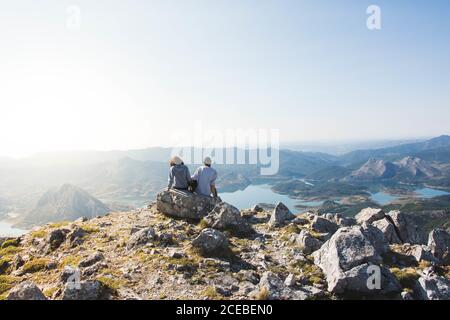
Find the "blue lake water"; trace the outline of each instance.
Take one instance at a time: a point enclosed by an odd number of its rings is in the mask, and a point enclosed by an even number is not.
[[[27,230],[20,229],[12,227],[12,223],[5,221],[0,221],[0,236],[3,237],[17,237],[27,232]]]
[[[246,189],[228,193],[219,193],[222,200],[231,204],[239,209],[246,209],[250,208],[254,205],[259,203],[276,204],[281,201],[284,204],[293,212],[299,212],[303,210],[295,209],[295,205],[314,206],[318,206],[322,204],[322,201],[306,201],[304,202],[297,199],[293,199],[286,195],[276,193],[270,189],[270,185],[249,185]]]
[[[429,188],[421,188],[413,191],[417,194],[416,197],[429,199],[435,197],[445,195],[449,195],[450,193],[441,190]],[[399,196],[391,195],[387,193],[381,191],[376,193],[371,194],[371,199],[381,205],[385,205],[388,204],[393,201],[400,198]]]

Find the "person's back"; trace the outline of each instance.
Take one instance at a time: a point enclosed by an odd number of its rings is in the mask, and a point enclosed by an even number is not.
[[[189,183],[191,179],[189,170],[187,166],[185,166],[179,158],[175,158],[176,162],[170,167],[169,172],[169,176],[168,181],[169,183],[168,188],[183,189],[188,189]]]
[[[192,177],[192,179],[197,181],[197,185],[196,192],[203,195],[207,196],[211,196],[212,192],[216,197],[215,182],[217,175],[217,171],[209,166],[211,165],[205,164],[197,169]]]

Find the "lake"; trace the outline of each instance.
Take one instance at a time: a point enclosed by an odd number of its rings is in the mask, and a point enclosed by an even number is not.
[[[22,235],[29,231],[21,229],[20,229],[12,227],[12,223],[8,222],[3,220],[4,221],[0,221],[0,237],[17,237]]]
[[[289,196],[276,193],[271,190],[271,186],[266,184],[261,185],[251,185],[243,190],[241,190],[229,193],[220,193],[219,195],[223,201],[231,204],[241,210],[250,208],[254,205],[259,203],[276,204],[281,201],[284,204],[293,212],[300,212],[303,210],[296,209],[294,205],[313,206],[318,206],[322,204],[322,201],[301,201],[297,199],[290,198]]]
[[[449,195],[450,193],[441,190],[429,188],[423,188],[414,190],[415,195],[417,196],[413,196],[419,198],[424,198],[428,199],[439,196],[445,195]],[[383,192],[379,192],[371,194],[371,199],[381,205],[385,205],[388,204],[393,201],[400,198],[399,196],[391,195],[387,193]]]

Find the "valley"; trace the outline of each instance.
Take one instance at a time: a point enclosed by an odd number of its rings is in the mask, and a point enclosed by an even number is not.
[[[219,174],[217,185],[219,192],[225,200],[242,210],[254,203],[273,204],[282,201],[293,211],[302,212],[309,210],[338,212],[351,216],[364,207],[406,206],[412,210],[411,214],[425,215],[434,213],[423,208],[429,206],[447,213],[450,208],[450,202],[446,197],[450,191],[450,136],[442,136],[436,138],[377,149],[357,150],[340,155],[334,155],[318,152],[306,152],[283,149],[279,151],[280,171],[274,176],[261,176],[257,165],[220,164],[215,166]],[[125,211],[146,206],[167,183],[167,164],[165,160],[169,157],[171,148],[150,148],[141,150],[47,154],[40,154],[24,159],[3,161],[0,170],[0,221],[4,221],[10,211],[18,214],[14,221],[17,226],[28,227],[51,221],[69,220],[92,214],[89,210],[84,209],[61,215],[60,209],[74,207],[66,204],[62,205],[41,206],[42,197],[50,191],[65,185],[70,185],[89,195],[81,198],[102,203],[107,210],[101,211]],[[196,165],[188,165],[192,174]]]

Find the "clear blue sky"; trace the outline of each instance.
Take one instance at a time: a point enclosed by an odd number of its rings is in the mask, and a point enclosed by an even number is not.
[[[47,150],[132,148],[170,144],[168,132],[176,128],[188,128],[196,121],[201,121],[206,128],[279,128],[282,141],[347,140],[423,137],[450,133],[450,5],[449,1],[377,0],[310,1],[290,0],[140,0],[125,1],[113,0],[32,1],[16,0],[2,3],[0,14],[0,108],[0,135],[7,138],[0,141],[0,154],[15,155]],[[382,30],[370,32],[366,27],[366,9],[371,3],[381,7]],[[66,28],[67,5],[77,4],[81,10],[81,27],[78,32]]]

